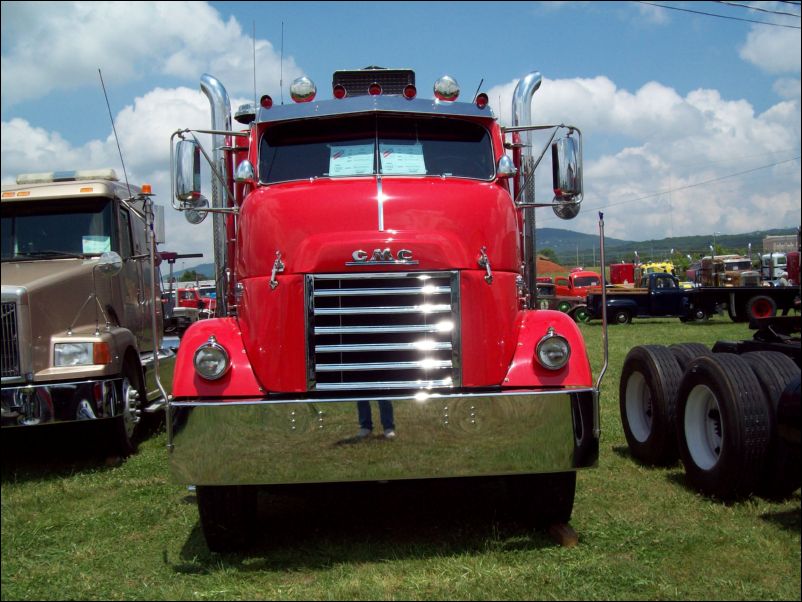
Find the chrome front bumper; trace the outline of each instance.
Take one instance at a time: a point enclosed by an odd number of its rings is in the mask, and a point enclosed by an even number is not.
[[[115,385],[120,378],[47,384],[8,386],[2,386],[2,427],[28,426],[60,422],[71,422],[109,418],[120,414],[122,405]]]
[[[244,402],[171,402],[173,429],[169,444],[172,476],[179,483],[199,485],[230,485],[365,481],[493,475],[566,471],[596,465],[599,447],[598,394],[593,388],[564,391],[525,391],[443,395],[386,397],[392,401],[397,438],[383,440],[376,398],[370,398],[375,429],[373,437],[358,440],[357,399],[273,399]]]

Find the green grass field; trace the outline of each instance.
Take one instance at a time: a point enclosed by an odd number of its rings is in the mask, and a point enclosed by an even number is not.
[[[541,599],[800,600],[800,492],[781,503],[755,498],[728,505],[705,498],[685,487],[682,468],[647,468],[633,461],[628,453],[618,413],[618,380],[624,357],[632,345],[740,339],[752,336],[748,328],[718,317],[708,323],[683,324],[676,320],[642,320],[609,329],[610,365],[603,387],[601,415],[602,437],[599,467],[579,473],[572,525],[579,535],[579,545],[562,549],[544,534],[530,531],[497,513],[493,487],[474,489],[462,483],[397,484],[369,487],[322,487],[261,497],[255,544],[241,555],[219,556],[208,552],[201,534],[194,494],[168,480],[164,430],[159,428],[141,443],[139,452],[122,463],[99,461],[60,432],[45,432],[24,439],[3,433],[2,510],[2,599],[145,599],[277,599],[300,600],[337,599]],[[581,326],[596,373],[601,363],[601,326],[596,323]]]

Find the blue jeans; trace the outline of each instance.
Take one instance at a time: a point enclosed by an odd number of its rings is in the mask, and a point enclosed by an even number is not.
[[[394,419],[392,402],[389,400],[379,400],[378,402],[382,426],[385,430],[394,429]],[[373,428],[371,408],[369,401],[358,401],[357,405],[360,428],[372,430]]]

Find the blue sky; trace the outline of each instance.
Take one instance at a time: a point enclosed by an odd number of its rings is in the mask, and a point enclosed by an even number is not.
[[[257,91],[280,99],[279,77],[283,69],[285,102],[290,81],[303,73],[318,83],[318,98],[329,98],[332,71],[374,65],[415,68],[420,96],[431,97],[431,83],[446,72],[457,79],[468,97],[481,82],[502,122],[508,121],[510,99],[516,80],[534,69],[542,73],[545,81],[533,100],[533,121],[573,123],[583,130],[586,193],[583,212],[573,221],[561,221],[544,211],[537,225],[595,233],[597,208],[604,210],[608,236],[642,241],[691,234],[731,233],[800,225],[800,18],[800,3],[762,2],[736,6],[713,2],[662,2],[670,9],[643,2],[123,2],[2,2],[2,180],[9,183],[19,172],[111,166],[122,172],[98,75],[101,68],[131,181],[152,183],[160,203],[169,204],[169,135],[180,127],[208,127],[208,104],[197,88],[201,74],[211,72],[226,85],[234,106],[253,98],[253,33],[255,27]],[[193,228],[168,208],[168,249],[211,255],[209,223]],[[285,59],[280,60],[283,21]],[[726,19],[685,11],[716,13]]]

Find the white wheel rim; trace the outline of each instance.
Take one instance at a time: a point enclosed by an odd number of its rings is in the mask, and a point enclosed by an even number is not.
[[[709,470],[716,465],[720,456],[724,438],[720,407],[716,398],[712,391],[705,385],[697,385],[691,391],[688,397],[685,410],[684,427],[686,441],[689,453],[694,463],[703,470]]]
[[[126,432],[129,437],[132,436],[138,421],[138,416],[136,410],[138,402],[138,391],[132,385],[128,377],[124,377],[122,384],[122,414]]]
[[[652,431],[653,408],[651,392],[642,373],[634,372],[628,377],[625,394],[625,401],[626,415],[630,431],[635,439],[641,443],[645,442],[649,437]]]

